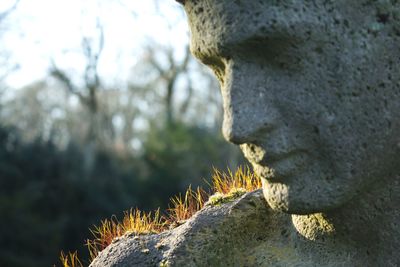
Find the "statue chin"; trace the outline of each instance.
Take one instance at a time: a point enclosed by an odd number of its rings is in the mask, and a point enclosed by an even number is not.
[[[345,189],[351,189],[348,187],[342,188],[336,191],[326,190],[315,190],[315,187],[299,186],[298,184],[288,185],[276,182],[270,182],[266,179],[262,179],[263,183],[263,195],[271,209],[289,214],[304,215],[327,211],[335,209],[346,203],[351,197],[353,195],[351,190],[346,191]],[[325,189],[328,187],[320,186]]]

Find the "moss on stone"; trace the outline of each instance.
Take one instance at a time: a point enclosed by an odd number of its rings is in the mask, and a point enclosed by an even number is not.
[[[162,261],[161,261],[159,265],[159,267],[169,267],[169,265],[168,261],[164,261],[166,260]]]
[[[215,206],[220,205],[224,203],[230,202],[238,198],[243,195],[247,192],[244,188],[234,188],[226,194],[223,194],[218,192],[211,196],[209,198],[206,204],[207,205]]]

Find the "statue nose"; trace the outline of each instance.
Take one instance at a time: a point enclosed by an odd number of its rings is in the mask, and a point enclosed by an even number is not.
[[[233,103],[229,108],[225,109],[224,113],[223,130],[223,134],[226,140],[230,142],[238,145],[246,143],[253,143],[260,139],[265,138],[267,134],[275,128],[275,123],[271,119],[271,117],[265,114],[264,110],[255,108],[251,106],[247,106],[241,105],[237,103]]]
[[[224,108],[223,133],[225,139],[234,144],[254,143],[260,138],[265,138],[266,135],[275,128],[279,117],[277,109],[275,107],[273,98],[268,94],[268,84],[264,84],[247,78],[255,76],[247,74],[239,69],[233,68],[226,69],[224,84],[222,92]]]

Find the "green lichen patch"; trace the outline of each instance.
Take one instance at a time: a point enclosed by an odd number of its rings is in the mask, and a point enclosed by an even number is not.
[[[169,267],[170,266],[168,262],[169,261],[164,260],[160,262],[159,267]]]
[[[225,203],[230,202],[238,198],[243,195],[247,192],[244,188],[233,188],[227,194],[223,194],[218,192],[211,196],[209,198],[206,204],[205,205],[217,206],[222,204]]]

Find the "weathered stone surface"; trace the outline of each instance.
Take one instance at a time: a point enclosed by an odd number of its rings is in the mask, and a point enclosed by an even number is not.
[[[224,119],[223,132],[226,139],[241,146],[244,153],[260,175],[266,178],[265,195],[268,202],[274,209],[292,213],[312,213],[337,207],[348,201],[360,188],[393,175],[394,170],[399,174],[400,98],[400,1],[340,0],[293,1],[281,0],[204,0],[200,1],[186,0],[185,7],[191,30],[191,50],[194,55],[213,69],[220,81],[224,105]]]
[[[224,105],[224,117],[223,132],[226,139],[240,146],[242,150],[263,180],[263,195],[271,209],[262,204],[260,193],[248,194],[236,202],[218,207],[205,209],[183,226],[164,234],[144,238],[150,245],[148,256],[154,257],[156,263],[165,258],[174,266],[400,266],[400,210],[400,0],[185,0],[184,4],[191,30],[191,51],[198,59],[213,69],[220,82]],[[109,247],[92,266],[131,266],[135,264],[152,264],[140,252],[140,243],[127,238]],[[156,242],[165,242],[165,250],[158,251],[151,247]],[[257,199],[257,205],[247,204],[248,199]],[[94,265],[109,261],[116,265]]]
[[[267,228],[292,227],[290,217],[286,215],[272,212],[263,198],[261,190],[246,194],[237,200],[217,206],[207,206],[184,224],[174,229],[161,234],[135,237],[127,235],[117,240],[102,252],[91,265],[92,267],[131,266],[167,266],[268,266],[272,263],[276,266],[294,266],[299,263],[293,246],[288,247],[290,240],[289,231],[273,232]]]
[[[207,206],[184,224],[172,230],[160,234],[136,236],[128,234],[116,240],[108,247],[92,262],[91,267],[165,266],[289,266],[398,266],[397,256],[392,254],[392,259],[381,262],[372,252],[378,247],[382,255],[399,249],[388,239],[373,236],[375,242],[371,243],[369,239],[374,233],[367,228],[355,235],[364,245],[354,247],[357,242],[351,232],[356,231],[358,226],[352,226],[343,231],[335,228],[337,223],[329,220],[329,215],[319,214],[313,214],[305,217],[297,216],[293,218],[289,215],[271,210],[265,201],[261,190],[246,194],[234,201],[217,206]],[[381,226],[386,227],[392,212],[388,210],[386,218],[381,222]],[[367,221],[373,217],[377,216],[377,212],[366,215],[358,222]],[[345,222],[340,228],[348,227]],[[393,191],[389,194],[400,193]],[[398,194],[396,200],[400,200]]]
[[[223,132],[226,139],[238,145],[263,180],[263,193],[270,207],[277,212],[291,213],[294,230],[310,242],[298,243],[298,248],[315,263],[321,258],[337,258],[336,265],[355,266],[400,266],[400,255],[394,251],[400,246],[399,219],[400,141],[400,1],[378,0],[301,0],[185,0],[184,4],[191,30],[191,50],[195,56],[214,71],[220,82],[224,105],[224,117]],[[271,228],[267,231],[279,232],[282,228]]]

